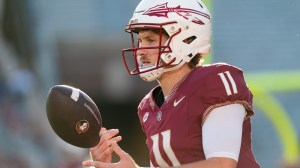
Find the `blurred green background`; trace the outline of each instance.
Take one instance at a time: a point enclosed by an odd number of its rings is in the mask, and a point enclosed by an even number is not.
[[[74,168],[81,167],[81,161],[88,157],[88,150],[75,147],[67,144],[57,137],[50,127],[46,117],[45,105],[47,94],[51,86],[58,84],[67,84],[79,88],[88,94],[97,104],[102,114],[104,126],[108,128],[119,128],[123,139],[120,143],[121,147],[133,156],[138,164],[145,166],[149,164],[148,153],[145,143],[145,138],[140,126],[136,113],[136,108],[139,102],[143,97],[156,83],[146,83],[138,77],[129,76],[125,70],[121,56],[121,50],[130,46],[130,36],[124,32],[124,28],[139,0],[116,1],[88,0],[0,0],[0,168]],[[287,168],[289,163],[295,168],[300,167],[297,163],[299,158],[300,112],[300,57],[300,0],[267,0],[239,1],[229,0],[225,1],[205,0],[210,7],[213,19],[213,48],[211,56],[206,62],[227,62],[243,69],[249,85],[254,93],[256,114],[253,118],[253,148],[257,159],[260,163],[262,168]]]

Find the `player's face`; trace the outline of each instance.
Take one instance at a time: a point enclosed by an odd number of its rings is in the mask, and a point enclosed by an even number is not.
[[[146,30],[144,31],[140,31],[138,34],[138,36],[139,48],[146,47],[156,47],[165,44],[168,38],[167,36],[163,34],[161,40],[160,39],[160,35],[150,30]],[[152,65],[156,64],[158,62],[159,54],[159,49],[157,48],[153,49],[141,49],[137,50],[137,52],[138,58],[141,63],[143,66]]]

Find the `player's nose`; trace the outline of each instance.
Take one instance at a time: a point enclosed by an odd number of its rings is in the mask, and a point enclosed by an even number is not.
[[[145,49],[138,49],[136,52],[137,55],[140,56],[146,56],[147,54],[147,50]]]

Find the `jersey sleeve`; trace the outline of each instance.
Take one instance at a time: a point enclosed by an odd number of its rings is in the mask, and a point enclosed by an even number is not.
[[[205,107],[205,111],[203,115],[203,122],[208,115],[214,108],[236,103],[241,104],[245,107],[247,113],[245,119],[253,115],[254,115],[252,103],[253,96],[246,83],[244,77],[242,70],[232,66],[225,64],[219,66],[213,71],[209,74],[204,83],[204,85],[201,91],[201,97]]]

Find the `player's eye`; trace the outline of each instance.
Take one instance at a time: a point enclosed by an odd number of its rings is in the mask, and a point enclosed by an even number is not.
[[[147,38],[145,39],[138,39],[138,43],[140,47],[142,46],[146,47],[144,46],[155,45],[157,41],[158,40],[151,38]]]
[[[152,43],[156,41],[153,39],[147,39],[148,44],[149,43]]]

